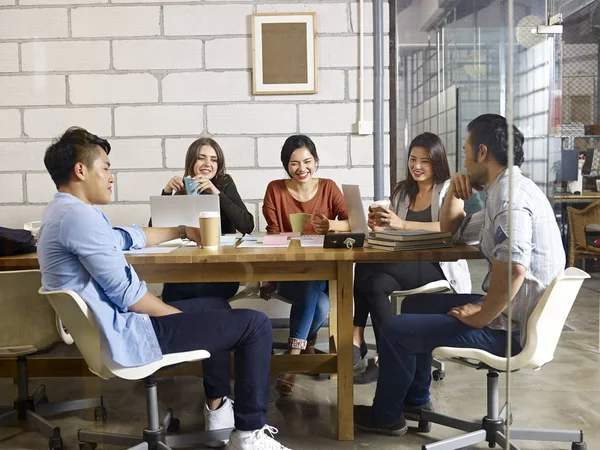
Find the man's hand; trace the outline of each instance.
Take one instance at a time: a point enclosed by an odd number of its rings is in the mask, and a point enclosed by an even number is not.
[[[450,310],[447,314],[451,316],[456,318],[465,324],[473,328],[477,328],[479,329],[485,327],[489,323],[483,323],[480,316],[481,306],[469,303],[464,305],[455,307]]]
[[[458,199],[467,200],[471,197],[474,189],[478,191],[484,190],[482,186],[473,186],[471,180],[470,174],[461,173],[457,173],[453,176],[452,176],[449,190],[452,195]]]
[[[200,231],[200,229],[196,227],[193,227],[185,226],[185,233],[187,238],[192,241],[196,242],[197,246],[200,247],[202,246]]]
[[[276,290],[277,286],[276,282],[263,282],[260,287],[259,289],[260,295],[261,298],[265,300],[270,300],[272,295]]]
[[[320,212],[315,212],[312,216],[311,224],[312,224],[314,229],[316,233],[321,234],[325,234],[329,231],[331,227],[329,219],[325,215]]]

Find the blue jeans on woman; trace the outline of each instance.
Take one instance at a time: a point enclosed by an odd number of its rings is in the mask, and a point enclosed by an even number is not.
[[[330,309],[330,300],[328,296],[328,282],[323,280],[321,281],[286,281],[277,283],[277,292],[281,295],[289,300],[292,304],[290,315],[290,347],[295,348],[302,349],[306,348],[307,341],[316,339],[317,333],[319,329],[325,321]]]

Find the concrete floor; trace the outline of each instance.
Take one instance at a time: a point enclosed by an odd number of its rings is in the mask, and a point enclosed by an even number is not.
[[[600,450],[600,356],[598,349],[600,274],[596,274],[585,283],[567,322],[569,329],[563,333],[554,361],[537,372],[525,371],[513,373],[511,398],[513,403],[514,426],[533,428],[583,429],[589,450]],[[269,424],[279,429],[278,440],[295,450],[307,449],[419,449],[425,443],[460,434],[456,431],[437,426],[427,435],[411,432],[401,437],[389,437],[358,433],[354,442],[339,442],[335,440],[336,404],[336,382],[323,379],[319,380],[306,376],[298,376],[294,396],[283,399],[272,389],[268,420]],[[120,380],[102,381],[96,378],[74,379],[32,379],[32,385],[45,382],[51,402],[103,394],[109,413],[109,421],[104,425],[95,424],[89,412],[57,416],[53,422],[61,427],[66,449],[77,449],[76,433],[79,428],[96,429],[128,434],[139,434],[145,424],[144,382],[127,382]],[[449,363],[445,380],[432,384],[432,398],[438,411],[464,418],[479,419],[485,412],[486,390],[486,373]],[[161,408],[172,407],[181,420],[183,432],[203,429],[202,408],[204,396],[201,379],[193,377],[160,378],[159,393]],[[31,432],[23,432],[17,428],[1,428],[0,433],[0,449],[45,450],[46,440]],[[8,379],[0,379],[0,405],[11,404],[17,390]],[[355,404],[371,404],[376,384],[355,387]],[[519,443],[521,450],[571,449],[570,443]],[[485,268],[480,262],[472,266],[474,286],[478,286]],[[500,379],[502,403],[505,397],[505,378],[503,374]],[[287,331],[278,329],[276,337],[284,340]],[[482,449],[488,446],[481,445],[473,448]]]

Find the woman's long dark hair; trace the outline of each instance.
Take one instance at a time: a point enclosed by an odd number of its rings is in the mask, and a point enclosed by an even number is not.
[[[408,165],[413,148],[418,147],[422,147],[428,150],[433,167],[433,171],[434,185],[444,182],[450,178],[450,172],[445,148],[439,136],[433,133],[425,132],[415,137],[410,144],[407,159],[407,168],[406,179],[401,181],[395,186],[392,196],[392,201],[395,203],[406,197],[410,200],[410,205],[414,204],[419,190],[417,181],[413,178]]]
[[[189,147],[186,154],[184,177],[190,176],[194,178],[194,166],[198,159],[201,148],[206,145],[212,147],[215,151],[217,158],[217,170],[215,175],[212,180],[213,184],[218,188],[224,187],[227,179],[224,155],[222,150],[218,143],[214,139],[207,137],[201,137],[193,142]]]

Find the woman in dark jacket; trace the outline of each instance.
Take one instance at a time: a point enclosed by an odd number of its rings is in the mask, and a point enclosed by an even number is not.
[[[211,138],[203,137],[193,142],[187,150],[184,173],[183,177],[177,175],[170,179],[163,190],[161,195],[188,195],[183,178],[190,177],[189,183],[195,195],[212,194],[219,196],[222,234],[229,234],[239,232],[246,234],[251,233],[254,228],[254,217],[247,209],[238,192],[232,177],[226,173],[225,163],[223,151],[217,142]],[[167,302],[202,297],[221,297],[228,298],[234,296],[239,287],[239,282],[208,282],[206,283],[165,283],[163,291],[163,301]]]

